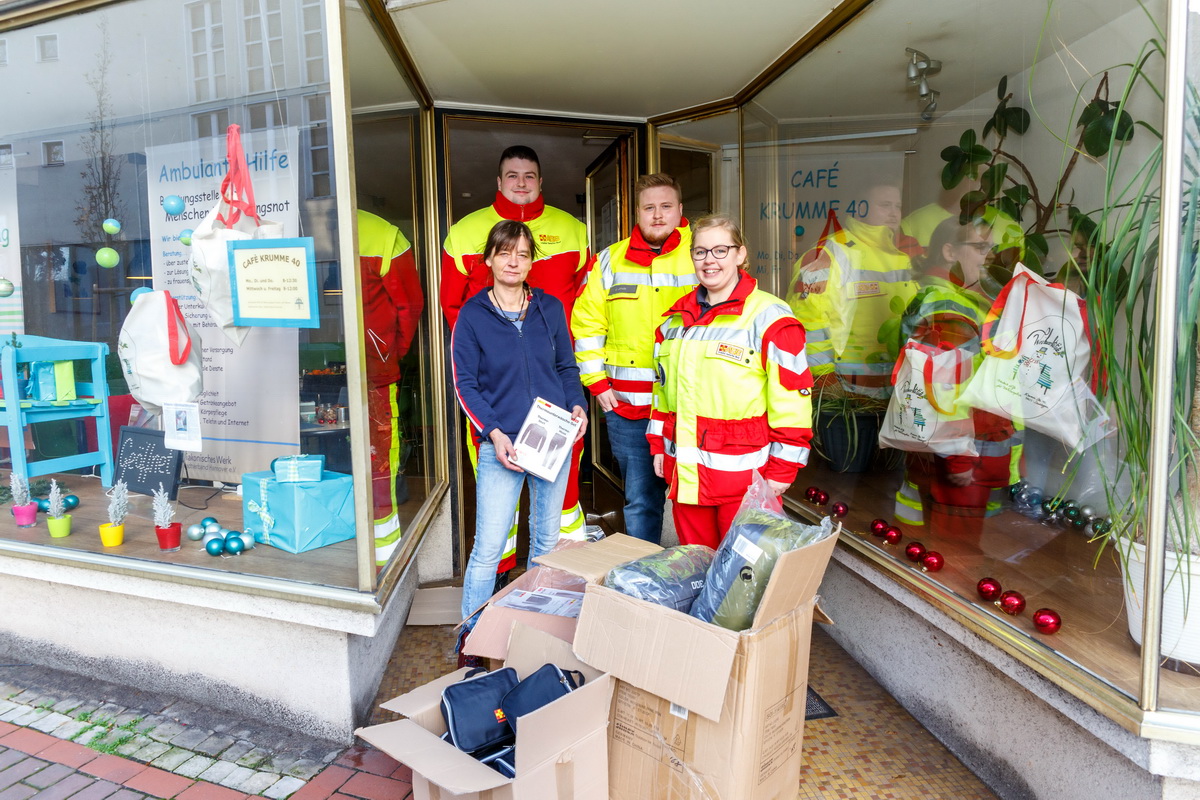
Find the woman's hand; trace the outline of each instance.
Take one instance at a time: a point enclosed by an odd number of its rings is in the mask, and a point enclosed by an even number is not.
[[[496,459],[507,469],[518,472],[525,472],[522,468],[516,465],[514,460],[517,454],[513,445],[508,436],[498,429],[495,429],[488,435],[494,446]]]
[[[576,405],[572,410],[571,419],[582,422],[578,430],[574,441],[578,441],[582,438],[586,431],[588,426],[588,420],[586,415],[586,411],[583,407]]]
[[[785,483],[769,479],[765,479],[768,485],[774,493],[777,498],[783,495],[791,485],[790,483]]]
[[[662,453],[653,455],[653,468],[657,477],[665,479],[664,470],[664,461],[665,457]]]

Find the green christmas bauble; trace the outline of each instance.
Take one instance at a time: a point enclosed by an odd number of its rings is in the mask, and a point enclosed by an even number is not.
[[[100,267],[107,268],[113,268],[117,266],[120,261],[120,255],[116,250],[110,247],[104,247],[96,251],[95,258],[96,262]]]
[[[191,229],[184,229],[179,234],[179,242],[185,246],[190,246],[192,243],[192,239],[194,231]]]
[[[118,234],[121,230],[122,226],[119,220],[111,218],[103,220],[102,227],[105,233],[112,235]]]
[[[0,297],[10,297],[15,291],[15,287],[14,283],[6,278],[0,278]]]

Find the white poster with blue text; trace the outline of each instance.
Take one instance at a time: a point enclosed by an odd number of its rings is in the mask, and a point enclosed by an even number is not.
[[[0,167],[0,334],[6,336],[11,333],[24,333],[22,278],[17,195],[16,170],[11,167]]]
[[[298,336],[296,328],[254,327],[239,347],[227,338],[201,303],[189,278],[190,247],[184,242],[219,201],[221,182],[228,170],[224,135],[192,142],[147,147],[147,174],[154,290],[167,290],[178,300],[185,317],[203,343],[204,391],[199,400],[202,429],[202,451],[185,455],[188,478],[239,483],[243,473],[267,469],[273,457],[299,452],[299,369]],[[260,218],[282,224],[284,237],[301,236],[298,195],[301,168],[298,129],[288,128],[241,134]]]

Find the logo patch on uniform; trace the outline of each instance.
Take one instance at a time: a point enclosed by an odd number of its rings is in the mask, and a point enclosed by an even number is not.
[[[854,284],[854,296],[857,298],[876,296],[881,294],[879,281],[861,281]]]
[[[506,714],[499,708],[494,709],[494,713],[497,723],[503,724],[506,720]]]
[[[744,360],[745,354],[745,347],[725,342],[718,342],[714,351],[713,355],[717,357],[725,358],[729,360],[740,362]]]
[[[538,235],[539,244],[557,244],[561,242],[561,237],[556,235],[543,233]]]
[[[608,294],[611,296],[624,294],[629,295],[635,295],[639,287],[635,284],[615,284],[610,287]]]

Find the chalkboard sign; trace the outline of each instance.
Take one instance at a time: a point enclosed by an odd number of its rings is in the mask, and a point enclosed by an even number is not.
[[[176,500],[183,455],[182,451],[166,448],[164,431],[125,426],[121,426],[115,461],[115,478],[126,482],[130,491],[150,495],[159,488],[160,483],[165,487],[171,500]]]

